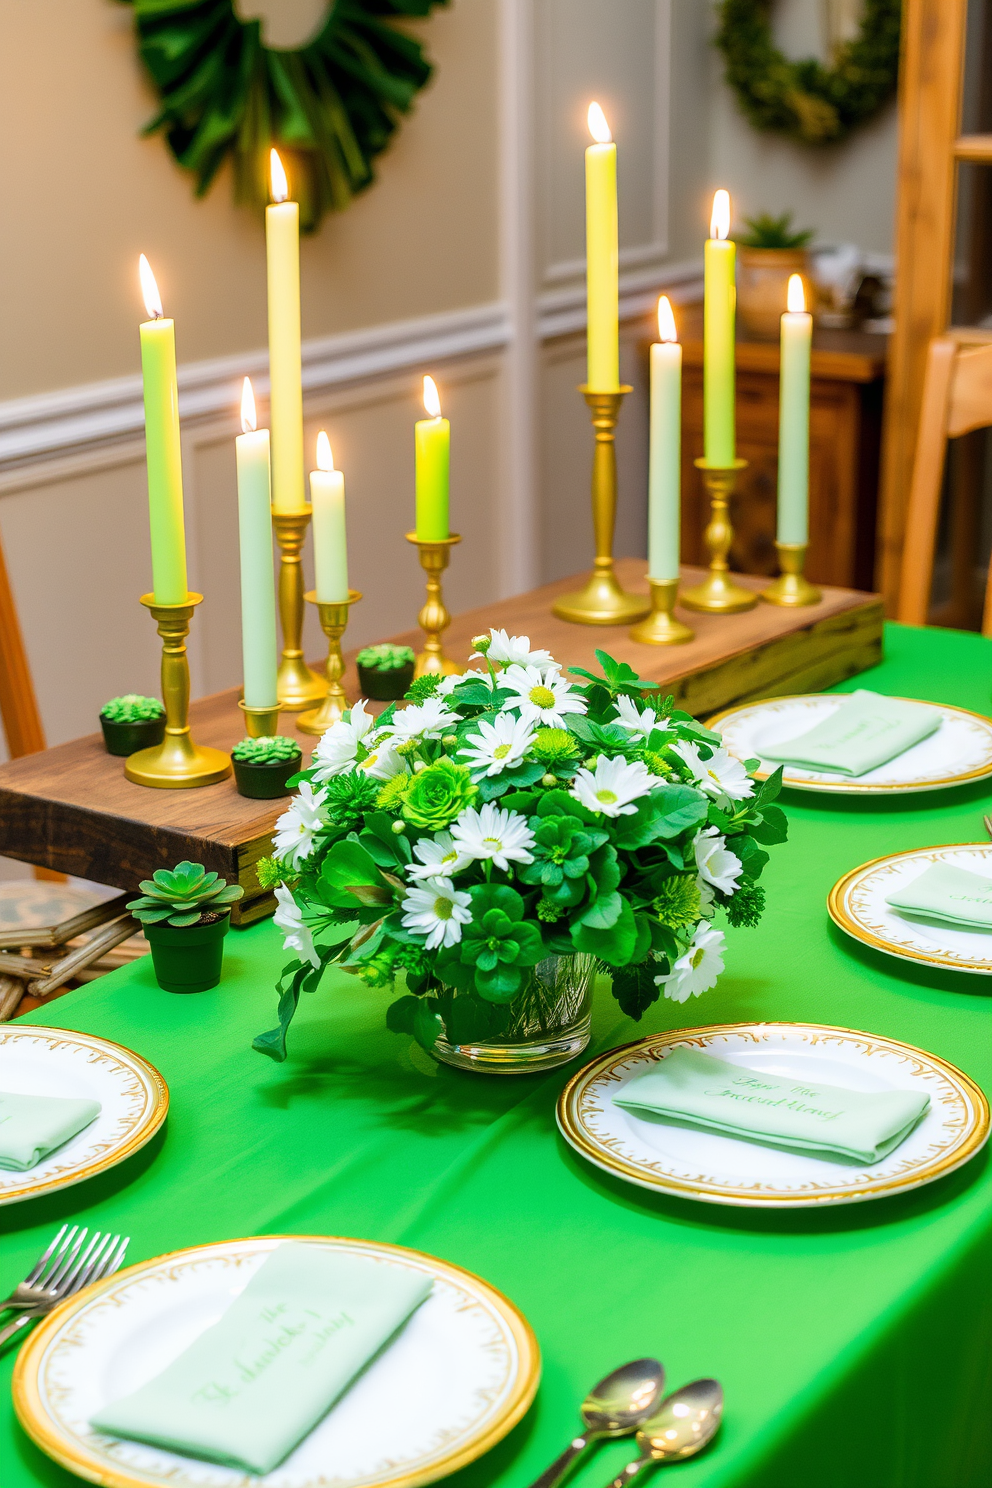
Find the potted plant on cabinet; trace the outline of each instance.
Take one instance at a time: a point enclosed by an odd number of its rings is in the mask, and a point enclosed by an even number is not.
[[[243,796],[258,799],[272,799],[289,793],[287,781],[301,769],[302,753],[296,741],[286,736],[277,735],[243,739],[233,747],[231,754],[237,791]]]
[[[183,860],[172,869],[156,870],[151,880],[140,881],[143,895],[126,906],[142,925],[150,945],[156,978],[163,990],[180,993],[199,992],[215,986],[220,979],[223,956],[223,941],[230,924],[230,906],[244,894],[242,886],[226,884],[216,872],[207,872],[202,865]]]
[[[364,695],[371,699],[389,701],[403,699],[413,679],[416,656],[410,647],[383,643],[366,647],[358,653],[356,660],[360,686]]]
[[[811,306],[808,245],[814,234],[812,229],[795,230],[792,225],[792,212],[786,212],[777,217],[764,212],[744,221],[748,232],[737,240],[739,250],[738,309],[742,325],[751,335],[760,339],[779,340],[780,319],[787,307],[787,289],[790,276],[797,273],[803,279],[807,306]]]
[[[165,729],[165,709],[158,699],[136,694],[126,694],[110,699],[102,708],[99,717],[107,752],[115,756],[126,757],[142,749],[162,743]]]

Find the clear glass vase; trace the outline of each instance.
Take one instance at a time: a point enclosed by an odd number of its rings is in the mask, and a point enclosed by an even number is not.
[[[550,956],[531,968],[524,986],[511,1003],[504,1006],[487,1005],[486,1014],[491,1023],[484,1036],[456,1043],[448,1027],[432,1048],[434,1056],[441,1061],[459,1068],[497,1074],[526,1074],[562,1065],[580,1054],[589,1043],[591,1005],[596,963],[590,954]]]

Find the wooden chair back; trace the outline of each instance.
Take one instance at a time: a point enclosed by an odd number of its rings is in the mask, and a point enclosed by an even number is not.
[[[932,338],[928,349],[919,427],[908,504],[896,619],[904,623],[926,625],[929,607],[947,440],[992,425],[992,343],[978,344],[950,335]],[[982,633],[992,637],[992,566],[986,588]]]

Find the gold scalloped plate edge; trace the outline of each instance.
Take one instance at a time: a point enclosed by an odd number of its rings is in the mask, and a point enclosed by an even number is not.
[[[927,965],[968,975],[992,976],[992,966],[980,966],[901,948],[874,935],[855,920],[846,910],[844,902],[847,891],[851,884],[864,873],[884,863],[913,857],[918,854],[944,849],[952,851],[957,849],[985,845],[972,843],[953,843],[906,850],[884,855],[859,865],[842,876],[829,891],[826,902],[829,916],[837,927],[851,938],[896,959],[913,964]]]
[[[541,1377],[541,1352],[532,1327],[518,1307],[496,1287],[468,1269],[419,1250],[390,1243],[343,1236],[285,1234],[244,1237],[184,1248],[136,1263],[59,1305],[29,1336],[16,1359],[11,1386],[14,1409],[21,1426],[36,1445],[55,1463],[102,1488],[161,1488],[162,1479],[143,1476],[108,1464],[103,1457],[77,1450],[53,1424],[41,1401],[36,1379],[47,1349],[65,1322],[83,1305],[127,1278],[172,1262],[244,1245],[265,1248],[269,1242],[307,1242],[365,1246],[389,1254],[413,1256],[428,1263],[434,1271],[462,1286],[466,1280],[494,1306],[514,1339],[519,1361],[517,1380],[503,1413],[450,1455],[426,1469],[365,1484],[363,1488],[421,1488],[477,1460],[500,1442],[520,1421],[534,1400]],[[254,1475],[245,1475],[244,1485],[260,1482]]]
[[[576,1152],[601,1170],[652,1192],[713,1204],[760,1209],[815,1209],[864,1202],[920,1188],[961,1168],[987,1143],[990,1131],[990,1105],[984,1093],[975,1082],[947,1060],[902,1041],[839,1026],[769,1020],[684,1028],[644,1037],[597,1055],[571,1077],[559,1096],[555,1114],[562,1136]],[[764,1196],[718,1185],[698,1186],[684,1180],[646,1177],[642,1169],[607,1152],[587,1137],[573,1111],[580,1091],[608,1067],[629,1057],[634,1051],[670,1045],[682,1040],[724,1033],[748,1033],[763,1030],[799,1030],[867,1040],[925,1060],[962,1088],[973,1105],[975,1114],[972,1127],[962,1145],[946,1157],[906,1178],[869,1190],[818,1193],[798,1197]]]
[[[6,1043],[11,1036],[38,1034],[52,1034],[63,1040],[77,1040],[91,1048],[109,1052],[123,1064],[131,1066],[136,1074],[143,1076],[151,1092],[152,1101],[135,1128],[122,1142],[85,1167],[34,1185],[27,1183],[0,1194],[0,1207],[37,1198],[81,1183],[122,1163],[147,1144],[163,1125],[169,1110],[170,1098],[169,1088],[163,1076],[149,1061],[126,1046],[100,1036],[74,1030],[25,1023],[0,1025],[0,1042]]]
[[[960,785],[992,777],[992,758],[987,765],[956,775],[919,783],[859,784],[853,779],[834,782],[818,782],[783,779],[784,788],[812,793],[860,796],[874,795],[883,796],[924,793],[931,791],[951,789]],[[822,697],[848,696],[844,694],[824,693],[791,694],[752,700],[718,712],[705,720],[705,727],[716,730],[721,721],[767,703],[783,702]],[[960,715],[976,719],[992,728],[992,721],[987,715],[951,704],[936,703],[931,705],[949,710]],[[772,772],[758,770],[754,778],[760,781],[767,780]],[[902,701],[917,702],[921,699],[898,698]]]

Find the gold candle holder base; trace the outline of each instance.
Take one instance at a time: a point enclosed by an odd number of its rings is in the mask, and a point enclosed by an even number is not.
[[[326,695],[318,707],[303,713],[297,719],[297,729],[311,735],[321,735],[343,716],[349,706],[341,682],[346,669],[341,649],[341,638],[348,624],[350,606],[361,600],[361,592],[349,588],[349,598],[345,601],[326,603],[318,601],[315,590],[307,592],[304,597],[306,601],[317,606],[320,623],[329,643],[326,671]]]
[[[656,645],[669,645],[685,643],[693,639],[695,634],[690,628],[674,617],[673,612],[678,592],[679,580],[658,581],[649,578],[652,602],[651,612],[645,619],[630,630],[630,638],[639,644]]]
[[[460,535],[454,534],[443,540],[419,541],[416,532],[406,534],[407,541],[418,546],[421,565],[427,574],[427,598],[418,615],[418,623],[425,635],[424,649],[416,658],[415,677],[431,674],[446,675],[459,674],[463,669],[444,655],[441,637],[444,630],[450,625],[451,617],[443,601],[441,575],[449,564],[451,548],[462,540]]]
[[[766,590],[762,591],[761,598],[769,603],[784,607],[799,607],[817,604],[822,598],[822,592],[806,579],[803,571],[808,544],[787,544],[775,542],[781,573]]]
[[[134,783],[151,788],[180,789],[211,785],[226,778],[233,772],[229,756],[219,750],[198,745],[191,739],[188,718],[190,684],[185,642],[194,608],[202,601],[202,594],[188,593],[184,602],[173,604],[157,604],[153,594],[142,595],[141,602],[152,614],[163,642],[161,682],[166,715],[165,735],[161,744],[138,751],[126,759],[124,776]]]
[[[301,643],[304,613],[303,604],[303,577],[301,556],[312,509],[305,505],[292,511],[272,511],[273,525],[281,556],[278,586],[279,610],[283,636],[283,649],[277,675],[277,696],[280,710],[291,712],[312,708],[326,695],[326,682],[306,665]]]
[[[257,707],[248,705],[240,699],[238,705],[245,717],[246,734],[250,738],[272,737],[278,732],[279,706],[269,708]]]
[[[704,485],[710,497],[711,513],[704,539],[711,556],[708,576],[703,582],[680,595],[683,606],[692,610],[715,613],[736,613],[752,609],[757,603],[756,594],[735,584],[730,578],[727,558],[733,539],[733,531],[729,516],[729,504],[739,470],[746,468],[747,460],[737,458],[730,467],[709,466],[704,457],[693,462],[701,471]]]
[[[579,388],[592,413],[595,441],[592,475],[592,504],[595,551],[594,570],[583,589],[560,597],[551,608],[557,617],[573,623],[596,625],[628,625],[645,617],[651,608],[645,597],[626,593],[614,574],[613,546],[617,497],[615,431],[622,399],[632,388],[625,384],[614,392],[595,392],[584,385]]]

